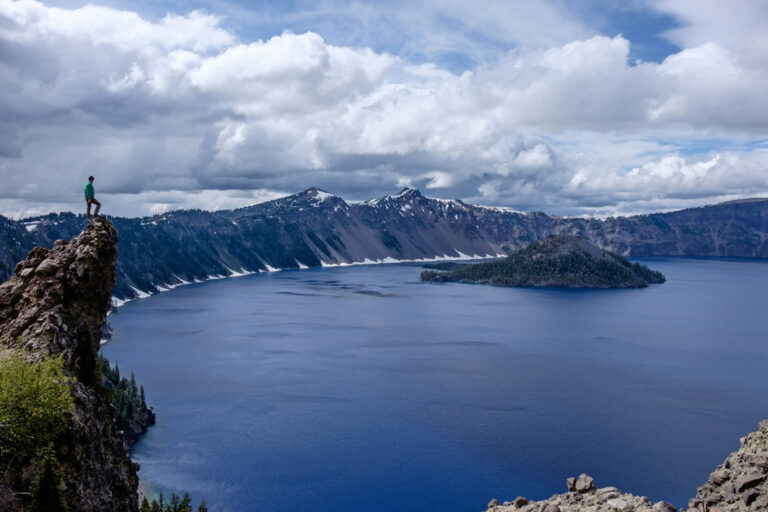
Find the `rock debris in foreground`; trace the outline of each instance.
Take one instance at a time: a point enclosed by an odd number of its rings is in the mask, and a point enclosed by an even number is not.
[[[707,483],[699,488],[696,497],[689,501],[687,512],[747,512],[768,511],[768,420],[760,422],[759,429],[741,440],[741,447],[730,455],[711,475]],[[540,501],[529,501],[521,496],[512,501],[506,501],[501,504],[495,499],[488,504],[487,512],[677,512],[673,505],[663,501],[654,503],[647,497],[623,493],[615,487],[596,488],[591,477],[583,474],[576,478],[568,478],[566,482],[568,492]]]

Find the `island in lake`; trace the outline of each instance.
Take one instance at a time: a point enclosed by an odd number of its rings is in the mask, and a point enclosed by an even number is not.
[[[489,284],[499,286],[581,288],[638,288],[665,282],[665,276],[639,263],[633,263],[621,256],[602,249],[581,237],[568,235],[554,235],[533,243],[499,260],[474,264],[453,264],[436,266],[434,270],[422,271],[421,281],[447,282],[451,281]]]

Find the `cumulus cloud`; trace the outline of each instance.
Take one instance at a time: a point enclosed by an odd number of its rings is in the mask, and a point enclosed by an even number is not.
[[[90,173],[97,176],[97,193],[106,195],[113,212],[136,216],[182,207],[224,208],[238,206],[317,185],[351,199],[366,199],[405,184],[428,188],[433,195],[567,214],[627,212],[682,206],[695,199],[705,202],[742,195],[767,195],[768,154],[760,142],[768,131],[768,100],[763,91],[768,69],[764,60],[766,39],[752,20],[743,27],[749,36],[711,29],[712,20],[675,2],[658,0],[653,5],[686,21],[679,30],[667,34],[684,48],[659,63],[629,62],[631,40],[593,35],[551,6],[525,11],[527,4],[490,3],[489,15],[452,3],[450,13],[499,34],[509,29],[525,42],[468,71],[458,72],[367,47],[332,45],[316,32],[286,33],[252,42],[235,36],[222,17],[199,11],[148,20],[136,13],[91,5],[78,9],[53,8],[32,0],[0,0],[0,175],[5,185],[0,192],[0,213],[15,215],[63,207],[80,208],[81,183]],[[557,39],[537,39],[523,29],[523,11],[558,25]]]

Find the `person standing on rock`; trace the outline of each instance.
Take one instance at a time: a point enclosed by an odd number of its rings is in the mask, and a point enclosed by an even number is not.
[[[94,177],[90,176],[84,190],[85,198],[87,205],[87,218],[90,219],[91,217],[91,205],[93,204],[97,205],[93,216],[98,216],[101,204],[98,200],[95,199],[95,193],[93,185]]]

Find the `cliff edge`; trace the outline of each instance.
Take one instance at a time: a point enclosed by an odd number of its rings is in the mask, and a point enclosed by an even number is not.
[[[13,277],[0,286],[0,358],[9,358],[16,354],[36,363],[60,354],[63,359],[62,372],[70,378],[70,386],[74,401],[74,410],[66,415],[66,430],[54,442],[63,482],[63,494],[70,510],[89,511],[137,511],[138,466],[131,462],[122,434],[116,427],[114,411],[100,382],[97,361],[101,328],[106,318],[116,278],[117,232],[113,225],[102,216],[89,222],[84,231],[69,241],[57,240],[50,251],[36,246],[25,260],[16,265]],[[0,485],[0,509],[23,510],[23,492],[12,493],[31,486],[37,473],[35,459],[13,461]]]
[[[758,430],[741,439],[741,447],[731,454],[710,476],[709,480],[699,488],[696,496],[688,502],[688,512],[755,512],[768,510],[768,419],[760,423]],[[595,488],[593,479],[585,473],[576,478],[567,479],[568,492],[540,501],[530,501],[522,497],[501,504],[495,499],[488,504],[487,512],[676,512],[675,506],[663,501],[654,503],[647,497],[627,494],[614,487]]]

